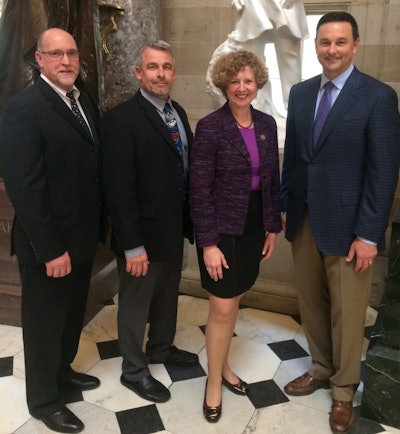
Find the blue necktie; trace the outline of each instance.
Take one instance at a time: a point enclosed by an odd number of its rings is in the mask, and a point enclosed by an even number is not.
[[[82,114],[78,106],[76,99],[75,99],[73,91],[71,91],[66,93],[66,96],[70,99],[71,103],[71,107],[72,111],[80,123],[92,139],[93,139],[93,137],[89,127]]]
[[[167,126],[169,130],[173,141],[178,151],[179,155],[183,155],[182,146],[182,142],[180,136],[178,127],[177,122],[173,114],[169,103],[166,103],[164,107],[165,121]]]
[[[315,147],[317,142],[331,108],[331,100],[332,102],[331,93],[332,89],[336,86],[330,81],[327,81],[323,87],[324,91],[319,104],[316,116],[314,122],[313,143]]]

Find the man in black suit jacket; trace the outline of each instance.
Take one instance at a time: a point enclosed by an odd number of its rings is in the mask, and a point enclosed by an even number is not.
[[[35,55],[41,71],[41,77],[24,92],[11,99],[5,108],[0,131],[0,162],[6,188],[15,212],[12,234],[12,252],[17,255],[22,285],[22,322],[24,345],[27,401],[30,413],[43,421],[51,429],[61,432],[80,432],[85,426],[63,403],[63,388],[68,387],[83,390],[95,388],[100,384],[98,378],[74,372],[70,366],[77,352],[84,315],[93,259],[99,242],[101,207],[101,189],[97,156],[98,142],[94,121],[96,116],[88,98],[73,85],[79,73],[79,53],[72,35],[60,29],[53,28],[45,31],[39,38]],[[73,112],[70,98],[66,94],[73,90],[81,116],[82,124]]]
[[[343,12],[332,12],[323,16],[318,23],[315,44],[318,58],[323,68],[323,74],[295,85],[290,93],[282,179],[283,219],[286,224],[286,238],[292,242],[301,316],[311,356],[311,365],[308,371],[285,386],[285,393],[292,395],[307,395],[320,388],[332,388],[332,410],[330,416],[331,429],[335,432],[347,432],[355,420],[352,402],[360,380],[360,365],[364,335],[365,315],[370,293],[373,261],[379,251],[384,249],[384,238],[398,177],[399,163],[400,124],[397,93],[389,86],[359,71],[351,62],[360,42],[357,23],[350,14]],[[331,92],[330,111],[318,136],[314,135],[319,116],[318,108],[324,106],[325,92]],[[330,81],[330,91],[323,86]]]
[[[134,71],[141,85],[135,96],[106,113],[101,123],[101,141],[104,160],[104,186],[106,202],[112,225],[112,247],[116,254],[120,277],[119,290],[118,331],[121,354],[123,358],[121,383],[145,399],[156,402],[164,402],[170,398],[170,392],[164,385],[150,375],[148,363],[165,363],[191,367],[199,362],[197,355],[176,348],[173,344],[176,328],[177,300],[182,265],[183,237],[193,238],[188,211],[186,192],[189,147],[193,138],[185,111],[169,95],[176,74],[173,54],[168,44],[163,41],[147,43],[141,51]],[[147,321],[150,325],[145,355],[142,350]],[[178,126],[179,132],[175,129],[173,139],[166,122],[166,115],[172,128]],[[167,102],[172,112],[173,118],[163,112]]]

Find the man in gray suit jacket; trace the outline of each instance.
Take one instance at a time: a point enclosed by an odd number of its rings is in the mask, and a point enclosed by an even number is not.
[[[102,204],[97,155],[98,143],[94,121],[95,113],[88,97],[77,89],[74,84],[79,74],[79,53],[73,37],[62,29],[53,28],[44,32],[39,38],[35,55],[41,71],[41,77],[24,92],[10,100],[4,110],[0,133],[0,161],[6,189],[15,211],[15,217],[12,232],[12,252],[17,255],[22,286],[22,321],[25,361],[26,392],[29,411],[35,417],[42,420],[52,430],[69,433],[80,432],[85,426],[64,404],[64,387],[86,390],[96,388],[100,383],[97,378],[72,371],[70,366],[77,352],[84,315],[93,259],[99,241]],[[68,95],[70,91],[75,95],[74,107]],[[73,109],[80,111],[80,120],[75,115]]]
[[[331,429],[335,432],[346,432],[354,422],[352,401],[360,380],[360,366],[366,311],[370,292],[373,260],[384,247],[384,237],[398,177],[399,161],[400,126],[397,95],[393,89],[356,69],[351,61],[360,43],[357,23],[350,14],[343,12],[332,12],[323,16],[317,26],[316,51],[324,73],[294,86],[290,94],[281,189],[282,193],[283,221],[286,226],[286,238],[292,243],[301,316],[312,360],[308,372],[285,385],[285,393],[292,395],[307,395],[320,388],[332,388],[332,409],[330,417]],[[317,138],[318,119],[323,106],[331,108]],[[327,81],[331,82],[329,91],[324,85]]]
[[[104,187],[106,202],[112,225],[112,248],[116,254],[119,272],[118,338],[123,361],[121,383],[143,398],[155,402],[164,402],[170,398],[170,392],[163,384],[150,375],[148,363],[163,363],[181,366],[192,366],[198,364],[198,355],[176,348],[173,344],[176,328],[178,287],[181,275],[184,235],[193,241],[193,237],[188,210],[186,191],[189,147],[193,138],[186,113],[180,105],[170,99],[170,93],[176,74],[174,59],[170,46],[162,40],[146,43],[142,49],[136,63],[135,72],[141,87],[134,97],[107,112],[101,123],[101,141],[104,160]],[[145,355],[142,350],[146,324],[150,324]],[[163,111],[168,103],[172,115]],[[174,131],[170,132],[167,121]]]

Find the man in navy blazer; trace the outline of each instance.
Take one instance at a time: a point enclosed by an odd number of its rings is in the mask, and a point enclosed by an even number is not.
[[[352,401],[360,380],[360,366],[366,311],[370,293],[373,259],[385,246],[385,233],[398,177],[399,161],[400,125],[397,95],[392,88],[361,72],[351,62],[360,42],[357,23],[350,14],[343,12],[332,12],[323,16],[317,25],[316,52],[323,69],[323,74],[295,85],[290,94],[281,189],[283,213],[283,222],[286,227],[286,238],[292,243],[301,316],[312,360],[308,372],[285,385],[285,393],[292,395],[307,395],[320,388],[332,388],[332,409],[330,417],[331,429],[335,432],[347,432],[354,420]],[[313,138],[314,118],[324,94],[323,86],[327,80],[332,82],[330,110],[319,137]]]
[[[101,141],[104,160],[104,187],[106,202],[112,225],[112,249],[116,254],[119,272],[118,339],[123,360],[121,380],[122,384],[143,398],[155,402],[164,402],[171,397],[167,387],[150,375],[148,363],[164,363],[182,366],[192,366],[198,363],[198,355],[176,348],[173,344],[176,326],[178,288],[181,276],[184,235],[193,241],[193,235],[188,210],[186,190],[189,146],[192,140],[192,134],[186,113],[180,105],[171,99],[169,94],[176,76],[175,62],[170,46],[162,40],[146,43],[136,62],[135,73],[140,83],[140,88],[134,97],[107,112],[101,121]],[[164,111],[167,102],[174,116],[172,125],[178,128],[181,153],[168,128]],[[142,351],[146,322],[150,324],[145,353]],[[176,129],[173,137],[178,141]]]
[[[95,112],[87,95],[79,91],[74,84],[79,74],[79,53],[72,35],[60,29],[53,28],[45,31],[39,38],[35,55],[41,71],[41,77],[24,92],[10,100],[4,110],[0,133],[0,161],[6,189],[15,211],[12,233],[12,252],[17,255],[22,285],[22,322],[24,345],[27,402],[30,413],[55,431],[72,433],[82,431],[85,425],[64,405],[63,389],[71,386],[81,391],[98,387],[98,378],[74,372],[70,366],[77,352],[84,315],[93,259],[99,242],[102,210],[97,150],[98,146],[95,124]],[[67,95],[70,90],[74,93],[85,127],[73,113],[71,102]]]

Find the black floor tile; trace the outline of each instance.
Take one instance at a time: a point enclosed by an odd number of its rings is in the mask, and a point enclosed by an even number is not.
[[[6,357],[0,358],[0,377],[2,377],[9,376],[13,374],[13,357],[9,356],[11,357]]]
[[[101,360],[104,360],[120,356],[120,351],[118,343],[118,340],[112,340],[110,341],[106,341],[97,343],[97,345],[99,353]]]
[[[256,383],[249,384],[249,388],[248,397],[256,409],[270,406],[290,401],[287,397],[280,389],[273,380],[267,380]]]
[[[180,367],[178,366],[165,364],[166,369],[173,382],[191,379],[201,377],[207,375],[203,369],[200,364],[193,367]]]
[[[147,406],[128,410],[117,412],[116,415],[121,432],[121,434],[148,434],[157,432],[165,429],[155,404]]]
[[[309,354],[294,340],[286,340],[288,341],[283,341],[267,344],[281,360],[284,361],[308,356]]]

